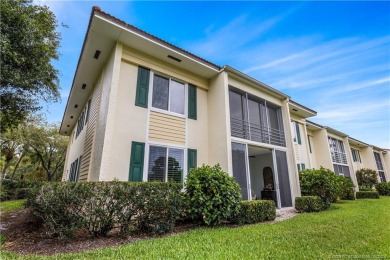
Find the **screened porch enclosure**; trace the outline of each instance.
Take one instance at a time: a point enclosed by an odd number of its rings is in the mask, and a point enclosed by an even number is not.
[[[232,155],[233,175],[240,186],[243,200],[248,200],[263,199],[274,200],[276,205],[278,208],[287,207],[293,207],[292,200],[290,183],[286,152],[277,150],[243,144],[243,143],[232,142]]]
[[[281,108],[267,101],[232,88],[230,88],[229,93],[230,114],[231,130],[231,135],[237,137],[263,143],[286,147],[285,139],[285,135],[283,129]]]

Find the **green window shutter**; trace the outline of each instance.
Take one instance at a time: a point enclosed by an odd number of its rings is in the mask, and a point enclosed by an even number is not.
[[[301,144],[301,138],[300,134],[299,123],[295,122],[297,123],[295,123],[296,129],[297,140],[298,144]]]
[[[140,182],[142,181],[143,174],[144,158],[144,151],[145,145],[144,143],[136,142],[132,142],[131,153],[130,163],[129,176],[129,181]]]
[[[298,170],[299,172],[301,169],[301,165],[299,164],[297,164]]]
[[[196,86],[189,84],[188,87],[188,118],[190,118],[196,120],[197,118],[197,90]]]
[[[137,80],[136,97],[135,105],[138,106],[147,108],[148,106],[148,96],[149,82],[149,78],[150,70],[142,67],[138,67],[138,76]]]
[[[305,164],[302,163],[301,166],[302,170],[305,170]]]
[[[197,166],[197,150],[195,149],[188,149],[188,164],[187,162],[188,174],[190,170],[190,169],[198,167]]]

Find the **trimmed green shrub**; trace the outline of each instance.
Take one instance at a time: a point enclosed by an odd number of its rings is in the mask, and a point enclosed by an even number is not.
[[[367,188],[360,186],[359,187],[359,191],[373,191],[373,189],[371,188]]]
[[[0,196],[0,201],[9,200],[26,199],[33,191],[43,185],[46,182],[39,181],[17,180],[4,179],[0,181],[0,190],[1,188]]]
[[[229,219],[238,212],[241,195],[240,188],[235,179],[222,170],[218,164],[212,167],[204,165],[202,167],[191,170],[187,177],[185,185],[186,193],[186,198],[188,205],[188,215],[194,219],[198,219],[209,225],[215,225]]]
[[[295,209],[300,212],[318,212],[322,210],[323,208],[323,206],[321,198],[318,196],[303,196],[301,197],[296,197],[295,200]]]
[[[338,176],[338,180],[340,188],[340,193],[339,195],[340,199],[345,200],[354,200],[356,199],[355,194],[355,186],[351,178],[349,178],[342,176]]]
[[[362,192],[357,192],[356,194],[356,198],[359,199],[367,199],[365,198],[379,199],[380,197],[378,192],[374,191],[360,191]]]
[[[338,177],[334,172],[328,169],[322,167],[319,169],[307,169],[299,172],[299,176],[300,180],[301,192],[302,196],[319,196],[322,201],[322,207],[324,210],[330,207],[331,202],[336,201],[341,189],[339,184]]]
[[[240,224],[251,224],[265,221],[270,220],[274,220],[276,217],[276,209],[274,201],[270,200],[255,200],[251,201],[241,201],[238,212],[233,218],[233,222]]]
[[[378,183],[375,187],[377,191],[380,194],[378,195],[385,196],[390,196],[390,182],[380,182],[382,183]]]
[[[162,189],[160,181],[146,185],[140,185],[142,196],[137,196],[137,201],[135,205],[137,205],[137,214],[136,216],[138,229],[150,233],[164,233],[170,231],[175,225],[176,220],[178,220],[182,212],[183,202],[183,197],[180,191],[182,187],[181,184],[173,183],[165,183]]]
[[[72,237],[75,232],[82,227],[83,223],[82,213],[84,209],[84,205],[91,195],[88,188],[83,183],[69,182],[63,183],[48,183],[44,185],[37,191],[35,195],[28,198],[26,205],[32,208],[33,215],[42,222],[47,235],[49,236]]]
[[[93,236],[106,236],[114,227],[119,227],[122,235],[127,235],[136,229],[149,233],[163,233],[172,229],[180,215],[182,202],[181,184],[154,182],[135,183],[125,182],[64,182],[60,183],[48,183],[42,186],[36,194],[28,199],[27,205],[31,207],[33,214],[41,220],[49,236],[73,236],[78,229],[85,229]]]
[[[358,185],[364,188],[372,189],[374,185],[378,183],[378,175],[377,171],[366,168],[364,168],[357,171],[356,170],[356,174]]]

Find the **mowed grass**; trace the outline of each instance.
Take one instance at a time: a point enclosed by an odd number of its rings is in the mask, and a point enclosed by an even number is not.
[[[22,199],[23,200],[18,200],[6,201],[0,202],[0,211],[1,213],[5,213],[11,211],[12,211],[23,208],[26,200]]]
[[[233,228],[232,227],[200,228],[183,233],[161,238],[150,239],[113,248],[108,248],[79,253],[67,254],[60,254],[43,258],[56,259],[318,259],[341,258],[390,258],[390,197],[382,197],[378,199],[368,199],[353,201],[342,201],[332,205],[328,211],[317,213],[311,213],[301,214],[287,221],[272,224],[264,223]],[[4,259],[23,257],[2,251]],[[42,257],[36,256],[24,256],[23,259],[37,259]]]

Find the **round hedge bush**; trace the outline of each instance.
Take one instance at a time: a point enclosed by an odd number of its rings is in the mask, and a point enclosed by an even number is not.
[[[322,201],[323,211],[329,208],[332,202],[336,201],[338,196],[343,192],[340,186],[338,176],[332,171],[328,169],[322,167],[319,169],[308,169],[304,170],[299,173],[301,192],[302,196],[319,196]]]
[[[340,199],[345,200],[354,200],[356,199],[355,192],[355,186],[351,178],[349,178],[342,176],[338,176],[339,185],[341,189],[340,192],[341,192],[339,195]]]
[[[238,212],[241,199],[241,194],[239,185],[235,180],[235,179],[222,170],[218,164],[212,167],[205,165],[199,168],[193,169],[189,173],[185,184],[188,215],[194,219],[201,219],[206,225],[217,225],[223,221],[228,220]]]
[[[378,183],[378,175],[377,171],[366,168],[364,168],[357,171],[356,170],[356,175],[358,184],[361,188],[365,188],[372,189],[374,185]]]
[[[390,196],[390,182],[380,182],[382,183],[378,183],[375,187],[377,191],[380,194],[378,195],[385,196]]]

